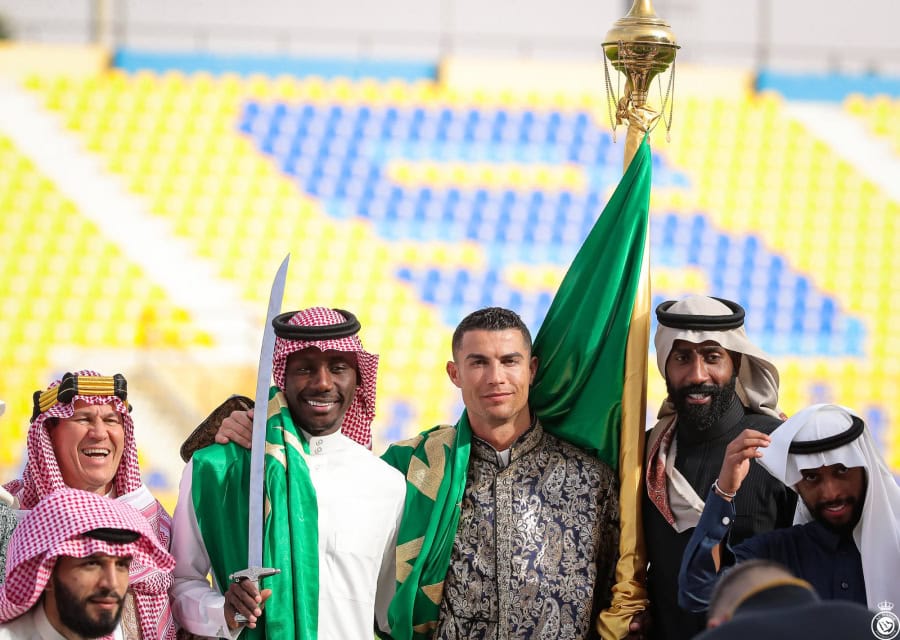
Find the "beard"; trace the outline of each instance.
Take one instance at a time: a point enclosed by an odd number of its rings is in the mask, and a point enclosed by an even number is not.
[[[805,503],[813,518],[815,520],[831,531],[840,535],[849,535],[860,521],[867,491],[867,480],[863,485],[862,491],[859,497],[849,496],[840,500],[834,501],[821,501],[812,506]],[[852,509],[851,516],[847,522],[841,523],[836,523],[829,521],[825,515],[825,510],[830,507],[839,506],[844,504],[849,505]]]
[[[835,533],[842,535],[851,533],[861,518],[862,510],[862,504],[854,498],[850,497],[845,500],[817,503],[814,508],[810,510],[814,519],[828,529]],[[850,505],[853,509],[851,517],[846,523],[834,523],[828,520],[824,514],[826,508],[844,503],[845,502]]]
[[[112,589],[102,589],[81,599],[58,580],[54,573],[53,579],[57,612],[61,623],[70,630],[85,638],[98,638],[111,634],[119,624],[123,608],[122,604],[124,596],[120,596]],[[112,597],[119,597],[119,607],[114,611],[101,611],[97,617],[91,617],[87,612],[88,601],[92,598],[99,597]]]
[[[713,384],[697,385],[691,385],[675,389],[667,382],[668,395],[677,412],[679,425],[687,427],[698,432],[705,432],[712,428],[726,412],[731,405],[735,397],[736,373],[729,382],[721,386]],[[710,403],[698,405],[688,402],[688,396],[696,394],[706,395],[710,397]]]

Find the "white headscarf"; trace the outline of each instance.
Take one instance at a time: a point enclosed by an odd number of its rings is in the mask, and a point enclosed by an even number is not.
[[[677,339],[695,343],[714,341],[727,350],[743,354],[736,382],[736,392],[744,405],[754,412],[782,419],[783,415],[778,406],[779,375],[777,369],[766,354],[749,340],[743,326],[727,330],[672,328],[659,323],[654,340],[659,371],[664,378],[667,360]],[[708,296],[692,295],[676,302],[665,310],[669,313],[692,316],[730,316],[734,313],[726,304]],[[659,418],[675,413],[674,406],[666,399],[658,412]]]
[[[663,303],[656,311],[686,317],[675,323],[689,326],[668,326],[660,321],[654,338],[659,371],[665,379],[666,363],[676,340],[684,340],[696,344],[712,341],[733,352],[740,352],[742,356],[735,385],[735,391],[743,405],[752,411],[780,419],[785,418],[778,407],[779,373],[766,354],[749,341],[743,326],[743,309],[734,303],[727,304],[717,299],[705,296],[694,295],[671,303]],[[658,421],[650,433],[646,449],[646,481],[648,496],[676,531],[681,532],[696,526],[703,509],[704,501],[674,465],[677,447],[674,416],[676,412],[674,405],[666,398],[658,411]],[[740,326],[728,328],[728,324]],[[733,315],[734,323],[728,321]],[[719,318],[727,319],[724,323]]]
[[[807,454],[789,453],[791,442],[817,441],[844,433],[852,426],[855,413],[842,406],[830,404],[817,404],[804,409],[787,420],[772,433],[770,445],[762,451],[763,456],[757,460],[775,477],[796,491],[796,485],[802,478],[801,470],[841,464],[848,468],[864,466],[867,476],[867,487],[862,515],[853,532],[854,540],[861,554],[868,606],[874,610],[883,600],[900,605],[900,489],[877,450],[869,428],[865,426],[860,436],[850,442],[823,452]],[[811,521],[814,517],[800,499],[794,521],[799,524]]]

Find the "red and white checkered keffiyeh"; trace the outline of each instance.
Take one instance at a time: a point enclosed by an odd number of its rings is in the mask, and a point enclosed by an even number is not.
[[[75,400],[81,400],[90,405],[111,404],[122,417],[124,433],[124,448],[114,480],[115,495],[120,498],[143,489],[134,434],[134,424],[126,404],[116,396],[75,395],[69,403],[58,402],[36,417],[30,426],[27,438],[27,460],[22,479],[9,482],[3,486],[17,498],[21,509],[32,509],[44,498],[54,492],[68,487],[63,479],[53,448],[46,422],[49,417],[68,418],[74,415]],[[161,610],[147,603],[148,597],[136,592],[138,615],[142,629],[146,626],[160,630],[147,637],[164,638],[175,637],[175,628],[167,602],[165,608]],[[169,546],[171,523],[171,517],[157,500],[148,500],[148,504],[140,505],[140,511],[153,530],[159,543],[165,548]],[[101,376],[96,371],[82,370],[75,373],[78,377]],[[62,383],[60,378],[47,387],[51,389]]]
[[[273,376],[276,386],[284,393],[286,360],[290,354],[313,346],[322,351],[333,350],[355,354],[361,381],[356,391],[355,396],[343,420],[341,431],[347,437],[368,448],[372,446],[371,424],[375,414],[376,386],[378,356],[365,351],[357,335],[342,338],[311,341],[289,340],[280,337],[276,338],[273,359]],[[314,307],[295,312],[287,324],[298,326],[319,327],[345,323],[347,319],[336,310],[322,307]]]
[[[0,590],[0,622],[7,622],[25,613],[37,603],[52,574],[58,556],[85,557],[98,553],[114,556],[130,555],[133,559],[130,571],[130,588],[135,594],[143,638],[174,638],[174,627],[170,622],[171,633],[163,626],[143,624],[147,620],[162,620],[168,610],[168,592],[173,582],[172,572],[176,562],[160,543],[144,516],[128,504],[88,492],[67,488],[52,493],[38,503],[16,528],[9,542],[5,582]],[[132,543],[114,544],[82,536],[87,532],[98,528],[114,528],[136,532],[141,536]]]
[[[7,483],[6,488],[18,498],[22,509],[31,509],[44,497],[57,490],[67,487],[58,465],[46,423],[47,419],[52,417],[64,419],[73,416],[75,400],[80,400],[91,405],[112,404],[115,410],[122,416],[124,429],[124,448],[118,469],[114,479],[115,495],[121,496],[136,490],[142,486],[132,419],[125,403],[116,396],[75,395],[70,403],[57,403],[36,417],[30,426],[27,438],[27,461],[22,480]],[[100,377],[99,373],[83,369],[74,374],[79,377]],[[52,389],[60,384],[61,380],[56,380],[47,389]]]

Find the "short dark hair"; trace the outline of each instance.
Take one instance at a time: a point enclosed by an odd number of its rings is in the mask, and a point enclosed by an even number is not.
[[[511,310],[499,307],[487,307],[471,313],[464,318],[455,329],[452,339],[452,350],[454,355],[461,348],[463,337],[466,332],[476,330],[499,331],[514,329],[518,330],[522,333],[530,353],[532,349],[532,340],[530,332],[524,322],[518,314]]]
[[[731,616],[740,603],[755,592],[780,579],[788,579],[796,577],[786,567],[776,562],[760,558],[755,558],[740,562],[724,570],[720,575],[712,591],[708,611],[708,617]]]

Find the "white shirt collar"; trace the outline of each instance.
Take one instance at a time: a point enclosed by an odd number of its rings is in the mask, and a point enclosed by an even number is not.
[[[308,442],[310,455],[324,455],[346,449],[349,439],[339,431],[326,435],[312,435],[304,430],[300,429],[303,436]]]
[[[32,613],[34,626],[42,640],[65,640],[65,638],[53,627],[48,618],[44,609],[44,604],[42,599],[32,608]]]

